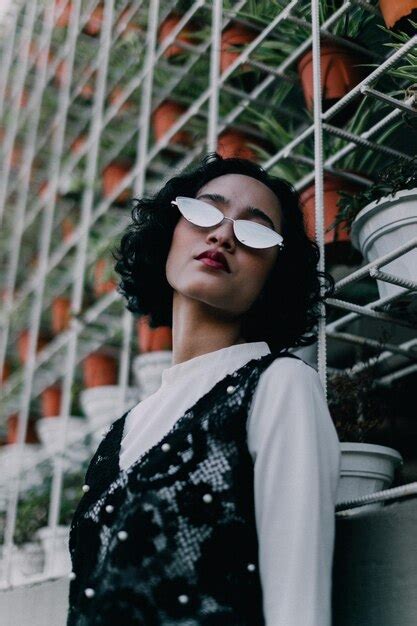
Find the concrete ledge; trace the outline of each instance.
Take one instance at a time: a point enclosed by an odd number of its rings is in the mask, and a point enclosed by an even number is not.
[[[45,582],[26,585],[7,590],[0,591],[0,620],[1,626],[65,626],[66,622],[68,606],[69,578],[60,578]]]

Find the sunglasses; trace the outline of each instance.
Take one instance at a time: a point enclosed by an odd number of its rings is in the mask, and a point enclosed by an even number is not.
[[[193,198],[178,196],[175,200],[171,201],[171,205],[176,205],[183,216],[191,223],[203,227],[211,227],[219,224],[225,219],[232,221],[235,237],[242,243],[250,247],[261,249],[271,247],[277,245],[283,249],[283,237],[270,227],[265,226],[248,220],[237,219],[237,220],[227,217],[217,208],[203,201]]]

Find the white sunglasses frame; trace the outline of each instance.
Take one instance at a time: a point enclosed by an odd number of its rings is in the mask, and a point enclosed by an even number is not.
[[[241,241],[237,235],[235,228],[235,222],[242,221],[251,223],[250,220],[236,220],[232,218],[225,216],[223,212],[217,207],[213,207],[207,203],[202,200],[197,200],[219,211],[223,215],[223,219],[225,219],[233,222],[233,228],[234,234],[240,243],[242,243],[245,245],[254,249],[266,249],[271,248],[277,245],[281,250],[284,246],[283,239],[282,235],[281,235],[271,228],[270,229],[271,231],[276,233],[281,238],[281,242],[268,246],[264,248],[256,248],[256,247]],[[187,221],[202,228],[209,228],[220,225],[223,220],[217,223],[210,226],[201,226],[193,222],[183,215],[178,205],[177,199],[185,196],[177,196],[176,199],[171,201],[171,205],[175,205]],[[194,198],[188,198],[191,199],[196,199]]]

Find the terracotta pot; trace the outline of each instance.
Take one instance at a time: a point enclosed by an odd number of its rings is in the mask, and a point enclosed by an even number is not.
[[[122,39],[126,37],[129,33],[137,33],[143,30],[140,25],[135,22],[133,22],[129,19],[130,7],[123,10],[119,17],[117,21],[117,26],[121,31],[121,35]]]
[[[51,309],[52,313],[52,330],[55,335],[60,333],[68,328],[69,326],[71,314],[71,303],[70,298],[66,297],[57,297],[53,300]]]
[[[29,96],[27,90],[23,89],[21,94],[20,101],[20,107],[25,109],[29,101]]]
[[[115,358],[109,355],[100,352],[96,352],[86,357],[83,362],[83,378],[85,387],[88,388],[107,385],[115,385],[117,382],[117,362]]]
[[[172,100],[165,100],[156,108],[152,115],[152,125],[155,138],[157,142],[161,140],[171,127],[186,110],[186,107]],[[192,138],[190,134],[187,130],[181,129],[174,134],[169,141],[169,144],[175,144],[192,145]]]
[[[95,84],[97,73],[95,70],[91,75],[91,76],[87,81],[82,87],[79,94],[81,98],[87,102],[91,102],[93,99],[95,91]]]
[[[365,69],[357,65],[365,62],[365,60],[347,48],[332,42],[323,41],[321,44],[321,83],[323,98],[323,110],[325,111],[343,97],[361,81],[366,75]],[[298,63],[298,72],[304,94],[306,105],[309,111],[313,110],[314,103],[313,92],[313,77],[312,50],[308,50],[300,59]]]
[[[117,84],[112,90],[109,94],[108,98],[111,105],[118,107],[118,113],[124,111],[128,111],[132,109],[132,103],[127,100],[119,107],[119,103],[122,99],[123,90],[121,86]]]
[[[234,129],[229,129],[220,134],[218,139],[217,152],[224,158],[233,158],[235,157],[257,161],[258,158],[253,149],[247,145],[248,142],[255,143],[259,143],[258,141],[241,131]]]
[[[337,204],[340,198],[340,191],[342,190],[352,194],[358,191],[360,187],[344,179],[328,174],[324,174],[323,192],[324,216],[324,224],[325,230],[333,223],[339,211]],[[300,199],[305,219],[306,229],[307,234],[310,238],[315,239],[315,184],[313,183],[300,194]],[[337,232],[334,230],[325,233],[325,244],[331,244],[335,242],[350,242],[350,237],[347,231],[342,230],[343,223],[338,226]]]
[[[7,419],[7,444],[13,444],[17,443],[18,429],[18,413],[10,415]],[[36,419],[29,417],[26,434],[25,443],[33,444],[40,443],[35,425]]]
[[[75,155],[79,153],[85,144],[87,139],[86,135],[80,135],[71,143],[70,147],[71,153]]]
[[[93,287],[94,293],[96,297],[100,297],[106,293],[113,291],[117,285],[115,278],[105,279],[105,275],[107,271],[108,265],[108,259],[103,258],[96,261],[94,268],[94,283]]]
[[[26,363],[29,344],[29,329],[21,331],[18,337],[18,353],[20,362],[23,364]],[[38,335],[37,349],[36,352],[38,352],[43,349],[48,342],[46,338]]]
[[[2,384],[9,378],[11,371],[10,363],[8,361],[4,361],[3,368],[3,370],[1,374],[1,384]]]
[[[151,329],[149,325],[150,316],[146,315],[142,315],[136,322],[137,338],[138,348],[141,353],[146,353],[152,351],[152,343],[153,333],[154,329]]]
[[[57,65],[55,73],[54,81],[57,87],[59,87],[63,86],[68,78],[68,62],[64,59]]]
[[[90,15],[85,25],[82,30],[86,34],[90,36],[95,37],[100,34],[104,13],[104,3],[100,2],[95,8]]]
[[[151,351],[166,350],[172,350],[172,331],[171,327],[167,326],[162,326],[154,329],[153,331],[152,340]]]
[[[111,163],[104,168],[102,174],[102,188],[104,197],[108,197],[112,195],[114,191],[121,183],[124,178],[128,175],[132,168],[132,162],[127,160],[119,160]],[[119,194],[114,201],[119,204],[122,204],[128,201],[132,194],[132,190],[129,186]]]
[[[55,0],[55,15],[58,15],[60,13],[55,22],[55,26],[59,28],[64,28],[68,26],[73,8],[72,2],[69,0]]]
[[[57,385],[53,385],[45,389],[41,394],[41,412],[43,417],[54,417],[59,416],[60,412],[61,401],[62,393],[61,387]]]
[[[399,1],[391,0],[379,0],[379,7],[386,25],[388,28],[392,28],[403,18],[411,19],[415,17],[410,14],[417,9],[417,0],[403,0]]]
[[[240,54],[240,52],[235,50],[231,47],[239,46],[243,47],[254,40],[257,35],[256,31],[242,24],[235,22],[222,33],[221,42],[220,69],[222,73],[231,65]],[[246,63],[240,67],[240,71],[252,71],[253,68],[247,63]]]
[[[160,45],[162,43],[176,26],[182,17],[181,15],[175,13],[171,13],[164,20],[159,27],[158,32],[158,41]],[[178,40],[192,44],[194,39],[190,36],[196,29],[192,24],[188,23],[176,36],[176,40]],[[163,56],[167,58],[170,58],[184,52],[183,48],[177,44],[173,43],[164,51]]]
[[[66,217],[62,220],[61,225],[61,232],[63,240],[66,241],[71,237],[74,230],[74,225],[71,219],[67,217]]]

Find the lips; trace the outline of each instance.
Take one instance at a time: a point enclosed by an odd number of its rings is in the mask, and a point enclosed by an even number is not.
[[[212,262],[210,264],[211,266],[220,268],[230,273],[230,270],[226,259],[223,254],[217,251],[211,250],[207,250],[202,253],[196,257],[194,257],[198,260],[205,259]]]

